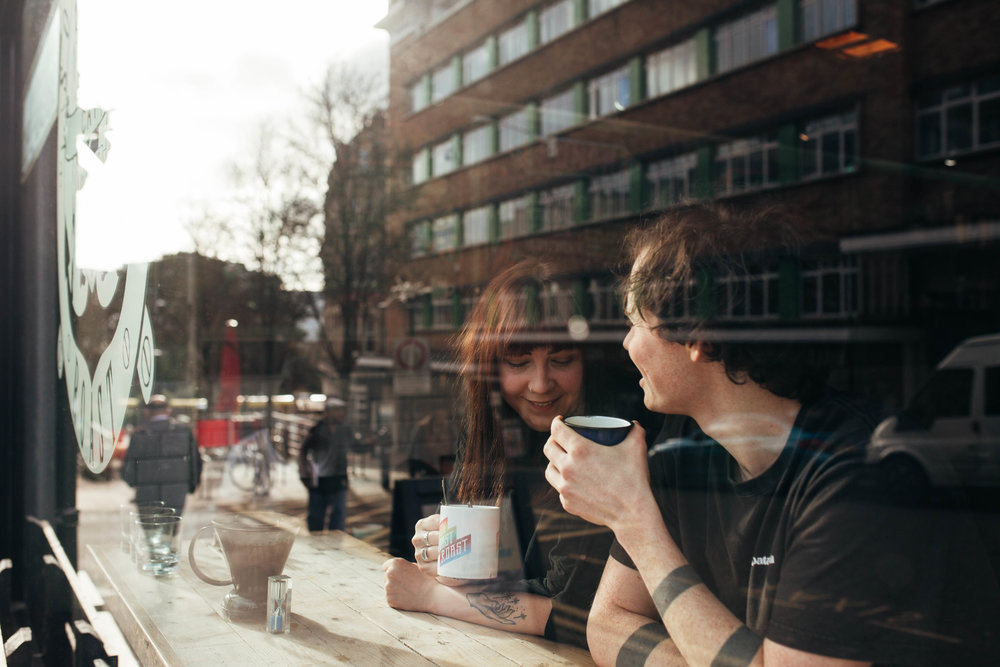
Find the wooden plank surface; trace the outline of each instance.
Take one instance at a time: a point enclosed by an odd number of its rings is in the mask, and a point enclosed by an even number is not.
[[[115,594],[105,601],[143,665],[380,664],[397,665],[593,665],[588,653],[575,647],[557,644],[540,638],[493,630],[453,619],[391,609],[385,602],[381,564],[390,556],[343,532],[316,536],[299,534],[284,570],[292,579],[292,630],[283,636],[266,633],[263,618],[258,622],[226,621],[220,607],[229,587],[215,587],[197,578],[184,558],[178,574],[158,579],[137,572],[127,555],[112,547],[89,547]],[[207,538],[197,546],[198,566],[225,579],[225,566],[221,555]]]

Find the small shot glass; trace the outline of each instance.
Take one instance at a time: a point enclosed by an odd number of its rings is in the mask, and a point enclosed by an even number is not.
[[[267,596],[267,620],[266,629],[268,633],[279,634],[290,632],[291,598],[292,589],[290,575],[274,575],[268,577]]]

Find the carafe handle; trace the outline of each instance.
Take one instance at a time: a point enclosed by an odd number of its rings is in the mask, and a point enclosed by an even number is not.
[[[231,585],[233,582],[231,578],[225,581],[212,578],[204,574],[196,564],[195,555],[195,545],[199,538],[205,531],[214,529],[213,525],[205,525],[199,529],[189,543],[189,561],[192,569],[197,576],[204,581],[212,585],[221,586]]]

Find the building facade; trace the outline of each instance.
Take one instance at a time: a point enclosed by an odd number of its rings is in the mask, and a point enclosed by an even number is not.
[[[721,318],[746,324],[759,340],[792,339],[836,347],[843,360],[838,382],[894,402],[905,401],[929,367],[964,337],[997,330],[1000,296],[992,262],[999,233],[997,188],[1000,109],[1000,58],[990,44],[998,22],[990,2],[975,0],[926,1],[807,0],[672,2],[648,0],[399,1],[392,2],[381,25],[391,33],[389,124],[394,140],[410,154],[414,202],[392,220],[411,239],[406,278],[424,289],[407,303],[411,332],[428,337],[442,354],[482,285],[500,268],[525,255],[543,256],[566,276],[558,293],[540,296],[542,312],[557,330],[572,313],[587,317],[594,338],[620,341],[626,327],[614,284],[623,233],[688,198],[721,200],[741,207],[777,199],[805,210],[810,250],[795,266],[762,266],[753,302],[736,308],[723,293],[715,307]]]

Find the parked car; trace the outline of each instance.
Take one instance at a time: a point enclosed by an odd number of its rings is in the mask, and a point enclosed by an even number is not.
[[[921,496],[933,486],[962,486],[973,487],[1000,486],[1000,333],[966,339],[943,359],[906,407],[896,415],[882,422],[875,430],[868,452],[868,460],[883,467],[889,484],[895,489],[912,497]]]

